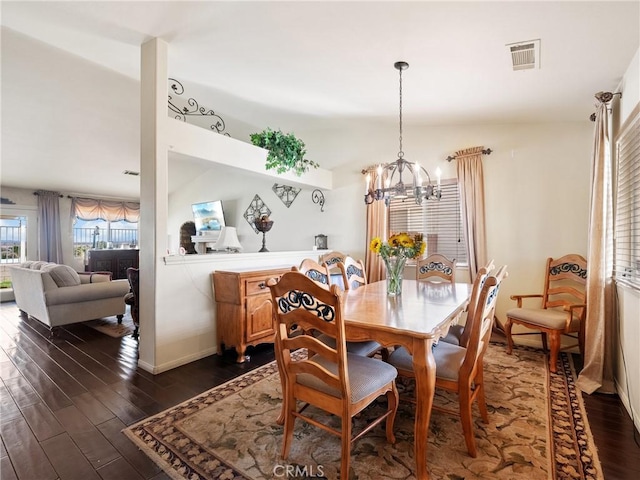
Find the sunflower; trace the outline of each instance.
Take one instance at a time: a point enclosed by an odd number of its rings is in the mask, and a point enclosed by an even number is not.
[[[376,237],[370,241],[370,250],[376,253],[379,253],[382,245],[382,241],[381,241],[380,237]]]
[[[404,233],[401,233],[397,235],[399,245],[406,248],[413,248],[415,245],[414,241],[408,234]]]

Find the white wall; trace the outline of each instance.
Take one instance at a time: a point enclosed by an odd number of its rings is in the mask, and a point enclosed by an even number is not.
[[[193,220],[191,205],[200,202],[214,200],[222,200],[227,226],[236,226],[239,239],[244,248],[243,252],[257,252],[262,247],[262,233],[256,233],[243,216],[256,193],[271,211],[270,219],[274,221],[272,229],[266,235],[266,246],[270,251],[311,250],[314,244],[314,237],[319,234],[327,234],[330,248],[352,252],[355,246],[351,236],[334,225],[335,218],[340,216],[355,217],[348,212],[354,205],[353,199],[340,198],[344,189],[332,190],[322,190],[325,197],[324,213],[312,200],[312,188],[306,187],[301,190],[292,204],[288,208],[276,195],[272,189],[274,183],[288,184],[284,181],[278,182],[258,176],[254,176],[221,166],[213,166],[212,168],[171,194],[169,198],[169,233],[173,242],[172,250],[177,251],[179,244],[179,235],[180,227],[184,222]],[[362,245],[357,245],[357,250],[362,251]]]
[[[544,263],[547,257],[578,252],[586,257],[589,198],[590,152],[594,125],[587,120],[578,123],[450,126],[413,126],[404,124],[404,151],[407,159],[420,162],[431,173],[439,166],[443,171],[443,178],[455,178],[455,161],[448,163],[445,158],[461,148],[482,145],[495,151],[484,158],[488,255],[497,265],[508,264],[509,278],[504,282],[497,308],[497,316],[503,322],[505,310],[514,306],[508,295],[519,293],[534,293],[542,291]],[[332,225],[336,230],[348,232],[352,244],[346,247],[349,252],[364,248],[365,231],[363,194],[364,181],[360,171],[364,166],[394,160],[397,156],[397,132],[390,125],[362,126],[358,121],[318,132],[301,132],[308,145],[312,145],[316,159],[321,162],[324,155],[339,153],[349,161],[349,166],[334,172],[334,183],[342,185],[339,190],[343,205],[350,205],[348,214],[332,217]],[[539,343],[538,337],[518,337],[517,341]]]

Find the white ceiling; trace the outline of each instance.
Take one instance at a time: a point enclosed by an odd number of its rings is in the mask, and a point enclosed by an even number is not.
[[[216,91],[226,109],[233,108],[233,117],[254,125],[273,124],[276,117],[282,125],[297,125],[307,129],[337,121],[398,121],[398,75],[392,63],[403,59],[411,65],[404,75],[404,117],[408,122],[435,125],[530,122],[585,121],[593,110],[593,94],[604,89],[614,92],[640,43],[640,1],[628,2],[300,2],[1,2],[1,22],[4,27],[80,57],[138,82],[140,45],[155,36],[169,42],[170,75]],[[506,44],[534,39],[541,39],[541,69],[513,72]],[[39,188],[77,189],[79,184],[65,186],[63,180],[52,181],[55,173],[45,169],[47,177],[39,178]],[[20,186],[19,171],[3,160],[3,184]],[[35,157],[29,167],[31,186],[40,169]],[[3,110],[3,133],[15,117]],[[113,192],[132,194],[113,185]]]

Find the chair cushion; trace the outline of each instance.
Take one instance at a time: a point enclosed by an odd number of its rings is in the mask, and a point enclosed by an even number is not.
[[[397,370],[392,366],[380,360],[358,355],[347,354],[347,366],[351,390],[351,402],[355,403],[381,388],[385,385],[395,380],[397,376]],[[335,397],[340,398],[340,392],[326,384],[313,375],[307,374],[298,374],[298,383],[319,390]],[[334,374],[337,374],[337,364],[319,355],[314,355],[310,360],[322,366]]]
[[[443,342],[439,342],[433,350],[433,353],[436,365],[436,377],[445,379],[457,381],[460,369],[467,351],[465,348]],[[399,347],[394,350],[387,361],[398,369],[413,372],[413,360],[411,354],[403,347]]]
[[[369,356],[381,349],[383,347],[378,342],[372,341],[360,341],[358,342],[347,342],[347,352],[356,355]],[[326,334],[320,334],[317,338],[331,348],[335,349],[336,345],[336,339]]]
[[[463,333],[464,329],[464,325],[452,325],[446,335],[439,340],[453,345],[460,345],[460,339]]]
[[[41,266],[41,270],[48,272],[58,287],[67,287],[80,285],[81,281],[77,272],[69,266],[60,264],[50,264]]]
[[[561,310],[549,309],[516,308],[508,310],[506,314],[508,318],[511,318],[531,325],[560,330],[564,331],[568,312]],[[578,327],[579,319],[575,314],[570,326],[570,330],[574,330]]]

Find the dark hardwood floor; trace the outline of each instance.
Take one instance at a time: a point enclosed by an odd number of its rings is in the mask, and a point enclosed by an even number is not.
[[[53,338],[41,323],[20,315],[15,303],[2,303],[0,307],[0,416],[1,437],[0,452],[0,478],[4,480],[95,479],[116,480],[169,478],[120,432],[124,427],[159,412],[274,359],[273,348],[267,345],[249,349],[252,361],[238,365],[232,352],[222,356],[212,356],[155,376],[137,368],[137,341],[130,337],[112,338],[82,324],[59,328]],[[590,423],[607,480],[628,480],[640,478],[640,447],[634,439],[633,424],[617,396],[593,395],[585,398]]]

